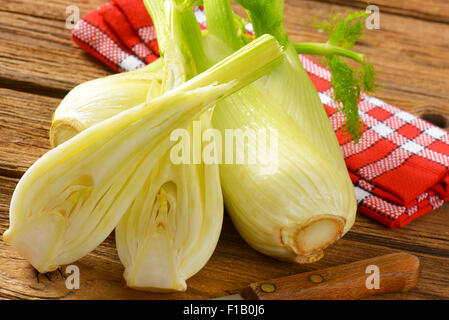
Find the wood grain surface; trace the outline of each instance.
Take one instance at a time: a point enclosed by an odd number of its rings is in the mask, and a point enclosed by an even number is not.
[[[117,256],[113,234],[93,252],[76,263],[80,267],[81,287],[78,291],[65,288],[65,268],[49,274],[37,274],[33,268],[9,246],[0,240],[0,299],[41,299],[51,298],[74,299],[207,299],[235,293],[251,283],[330,267],[400,251],[410,252],[420,258],[422,269],[421,277],[415,289],[408,292],[375,296],[369,299],[449,299],[449,204],[397,230],[391,230],[359,214],[353,228],[344,238],[326,250],[324,258],[315,264],[299,265],[281,262],[267,257],[250,248],[240,237],[226,215],[218,247],[206,266],[188,281],[188,289],[185,293],[155,294],[141,292],[125,288],[122,278],[123,269]],[[108,69],[77,47],[70,39],[70,30],[65,28],[66,6],[77,5],[83,15],[107,0],[0,0],[0,234],[8,227],[9,205],[12,193],[19,179],[30,165],[49,149],[48,132],[52,113],[63,96],[74,86],[84,81],[112,73]],[[355,49],[368,55],[378,72],[381,85],[376,97],[434,122],[445,128],[449,127],[449,6],[446,0],[376,0],[369,2],[379,6],[381,14],[381,29],[369,31]],[[311,27],[314,16],[327,17],[331,11],[339,12],[367,6],[363,0],[328,0],[314,1],[286,0],[286,23],[288,31],[293,41],[324,41],[326,37]]]

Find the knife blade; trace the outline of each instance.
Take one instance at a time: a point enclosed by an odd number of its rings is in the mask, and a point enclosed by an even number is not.
[[[358,299],[373,295],[388,293],[405,292],[415,287],[418,281],[420,272],[420,262],[416,256],[401,252],[381,256],[321,270],[303,273],[270,280],[253,283],[246,287],[239,293],[214,299],[215,300],[341,300]]]

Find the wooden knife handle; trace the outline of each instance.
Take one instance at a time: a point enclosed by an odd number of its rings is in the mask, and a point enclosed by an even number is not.
[[[416,256],[405,253],[395,253],[353,263],[316,271],[294,275],[262,282],[254,283],[242,290],[242,295],[245,299],[254,300],[312,300],[316,299],[327,300],[336,300],[357,299],[377,294],[409,291],[417,284],[420,272],[420,262]],[[376,272],[379,276],[376,281]]]

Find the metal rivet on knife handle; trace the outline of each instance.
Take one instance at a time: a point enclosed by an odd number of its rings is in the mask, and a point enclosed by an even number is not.
[[[276,291],[276,286],[272,283],[263,283],[261,284],[260,285],[260,290],[263,292],[268,293],[272,293]]]
[[[318,274],[314,273],[314,274],[309,275],[308,280],[313,283],[322,283],[324,281],[324,277],[320,274]]]

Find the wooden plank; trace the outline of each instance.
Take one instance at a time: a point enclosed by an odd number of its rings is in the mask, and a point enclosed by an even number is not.
[[[389,13],[416,18],[421,20],[425,20],[438,22],[449,23],[449,2],[445,0],[397,0],[393,1],[389,0],[375,0],[371,1],[357,0],[313,0],[319,2],[324,2],[354,7],[354,8],[365,9],[369,4],[378,6],[381,14],[384,13]]]
[[[67,11],[67,7],[72,6],[78,7],[81,17],[85,14],[108,1],[104,0],[79,0],[75,1],[59,0],[53,0],[49,1],[43,0],[33,0],[31,5],[29,0],[9,0],[0,2],[0,11],[4,11],[10,13],[17,13],[28,16],[32,16],[44,18],[51,20],[65,21],[69,15]]]
[[[65,28],[65,9],[71,2],[64,0],[50,1],[50,10],[44,5],[27,6],[25,1],[17,0],[2,6],[9,6],[9,11],[0,11],[0,53],[0,87],[12,88],[42,94],[60,97],[77,84],[84,81],[111,73],[107,68],[76,46],[70,39],[70,30]],[[355,49],[366,53],[375,66],[379,76],[379,83],[383,86],[378,91],[376,96],[403,109],[431,119],[434,114],[444,126],[449,125],[449,112],[445,105],[449,98],[449,75],[446,71],[449,67],[447,56],[447,45],[449,38],[445,24],[426,21],[386,13],[382,15],[381,30],[367,31],[365,38]],[[326,37],[310,27],[315,16],[327,17],[330,11],[343,12],[350,9],[350,7],[312,1],[286,1],[286,25],[293,41],[326,41]],[[100,0],[80,4],[85,12],[99,5]]]
[[[0,11],[19,13],[51,19],[65,21],[67,17],[66,8],[70,5],[75,5],[79,8],[81,16],[98,6],[104,4],[107,0],[89,0],[77,1],[57,0],[48,1],[42,0],[37,0],[33,1],[33,5],[29,5],[29,1],[25,0],[10,0],[0,2]],[[397,0],[393,1],[389,0],[373,0],[368,3],[379,7],[381,14],[386,13],[416,18],[422,20],[449,23],[449,3],[445,0]],[[364,9],[368,6],[367,1],[361,0],[312,0],[319,3],[327,3],[340,5],[355,8]],[[299,0],[286,0],[286,4],[292,4],[297,5]]]
[[[0,298],[40,299],[45,298],[74,299],[207,299],[235,293],[240,289],[252,282],[310,271],[352,262],[398,251],[407,251],[418,256],[422,264],[422,275],[416,289],[406,293],[391,294],[372,298],[405,299],[449,299],[449,242],[445,239],[444,255],[434,255],[431,251],[438,234],[427,234],[424,230],[444,219],[449,211],[449,206],[422,217],[419,224],[414,222],[400,231],[410,235],[417,231],[416,237],[400,237],[401,246],[395,244],[397,236],[393,230],[388,230],[363,216],[359,215],[355,226],[344,238],[326,250],[325,257],[319,262],[306,265],[300,265],[281,262],[262,255],[251,248],[241,239],[226,215],[221,236],[216,250],[207,265],[197,274],[188,280],[188,290],[183,293],[160,294],[140,292],[126,288],[122,279],[123,268],[116,253],[113,234],[95,251],[74,263],[80,268],[80,290],[68,290],[65,285],[65,267],[46,275],[38,274],[30,265],[7,244],[0,242]],[[8,205],[17,179],[0,177],[0,234],[8,227]],[[367,226],[373,231],[383,237],[374,237],[367,242],[359,239]],[[430,250],[415,250],[418,243]]]
[[[63,97],[67,91],[82,82],[98,77],[104,76],[111,73],[109,69],[75,45],[70,38],[70,30],[65,28],[65,21],[54,20],[15,13],[0,11],[0,56],[0,87],[4,87],[54,96]]]
[[[0,174],[12,177],[21,177],[27,168],[49,149],[48,134],[51,123],[52,114],[58,105],[60,100],[59,99],[33,94],[22,93],[12,90],[0,88]]]

